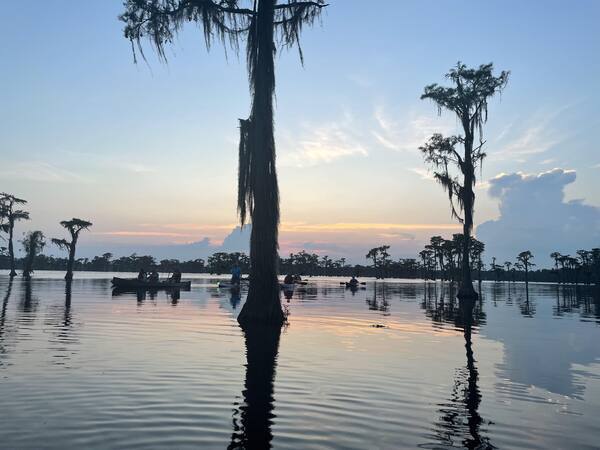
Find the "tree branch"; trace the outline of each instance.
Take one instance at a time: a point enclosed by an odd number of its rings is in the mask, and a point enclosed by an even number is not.
[[[298,1],[292,3],[275,5],[274,9],[277,10],[290,9],[299,8],[303,8],[311,6],[322,8],[330,5],[324,4],[314,1]]]

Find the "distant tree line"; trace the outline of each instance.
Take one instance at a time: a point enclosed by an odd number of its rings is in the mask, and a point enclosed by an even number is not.
[[[449,240],[435,235],[419,254],[420,259],[412,258],[391,259],[388,245],[372,248],[365,256],[370,264],[348,264],[345,258],[334,259],[328,256],[301,251],[279,259],[279,274],[296,274],[307,277],[313,276],[372,277],[377,279],[398,278],[437,280],[458,283],[461,276],[462,234],[456,233]],[[579,250],[576,258],[565,255],[556,256],[555,268],[534,270],[534,255],[529,251],[520,252],[513,262],[507,261],[499,264],[494,256],[488,266],[481,261],[485,245],[471,236],[471,270],[475,280],[502,282],[530,281],[535,282],[554,282],[574,284],[600,284],[600,249]],[[240,252],[217,252],[205,259],[201,258],[185,261],[174,259],[158,260],[152,256],[134,254],[115,258],[111,252],[90,258],[78,258],[73,261],[72,270],[79,271],[135,272],[142,268],[168,273],[177,268],[185,273],[229,274],[233,266],[239,265],[244,273],[250,273],[250,260],[247,254]],[[30,259],[28,255],[15,259],[15,268],[23,269],[30,265],[41,270],[66,270],[69,266],[69,257],[55,257],[37,253]],[[9,269],[11,265],[8,255],[3,253],[0,257],[0,269]]]

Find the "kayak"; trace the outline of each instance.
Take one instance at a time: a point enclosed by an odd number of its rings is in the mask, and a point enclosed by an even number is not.
[[[133,289],[137,290],[148,289],[180,289],[189,290],[191,286],[191,281],[176,282],[167,280],[163,281],[141,281],[137,279],[129,279],[114,277],[112,283],[114,287],[122,289]]]
[[[226,289],[239,290],[240,288],[240,284],[236,283],[226,282],[219,282],[218,284],[218,288]]]
[[[289,284],[281,283],[283,284],[280,284],[281,289],[285,291],[293,291],[295,287],[295,283]]]
[[[361,284],[356,283],[352,283],[346,282],[345,285],[345,287],[349,289],[356,290],[360,288],[365,289],[364,283],[361,287],[362,282]]]

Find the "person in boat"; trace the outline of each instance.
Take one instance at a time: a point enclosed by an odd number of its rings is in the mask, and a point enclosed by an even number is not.
[[[142,267],[139,271],[137,278],[138,281],[146,281],[147,273]]]
[[[171,277],[171,281],[178,283],[181,282],[181,278],[182,276],[181,272],[177,267],[173,272],[172,276]]]
[[[295,276],[291,275],[292,274],[287,274],[284,279],[283,283],[286,285],[290,285],[294,284],[296,280]]]
[[[359,284],[359,283],[358,279],[354,276],[353,275],[349,282],[350,285],[353,286],[358,286]]]
[[[157,271],[155,270],[153,270],[148,278],[148,281],[153,282],[158,282],[159,280],[159,275]]]
[[[302,277],[298,274],[294,274],[296,275],[293,275],[293,281],[296,282],[300,282],[302,281]]]
[[[234,285],[239,285],[241,281],[241,268],[237,264],[232,268],[231,273],[231,284]]]

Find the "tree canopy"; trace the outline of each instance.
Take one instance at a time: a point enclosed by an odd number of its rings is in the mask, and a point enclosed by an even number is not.
[[[118,18],[125,23],[124,36],[132,42],[134,54],[136,49],[145,58],[141,42],[144,38],[149,40],[162,60],[166,61],[165,45],[172,43],[176,35],[186,23],[193,23],[202,29],[207,49],[216,40],[238,52],[240,39],[252,40],[256,24],[256,1],[246,0],[126,0],[125,5],[125,12]],[[284,47],[291,47],[296,43],[302,60],[302,51],[298,41],[303,25],[312,24],[319,16],[323,7],[327,6],[324,0],[302,1],[287,0],[283,2],[275,2],[275,19],[274,23],[277,42]],[[249,45],[247,52],[250,76],[252,76],[256,45]]]

